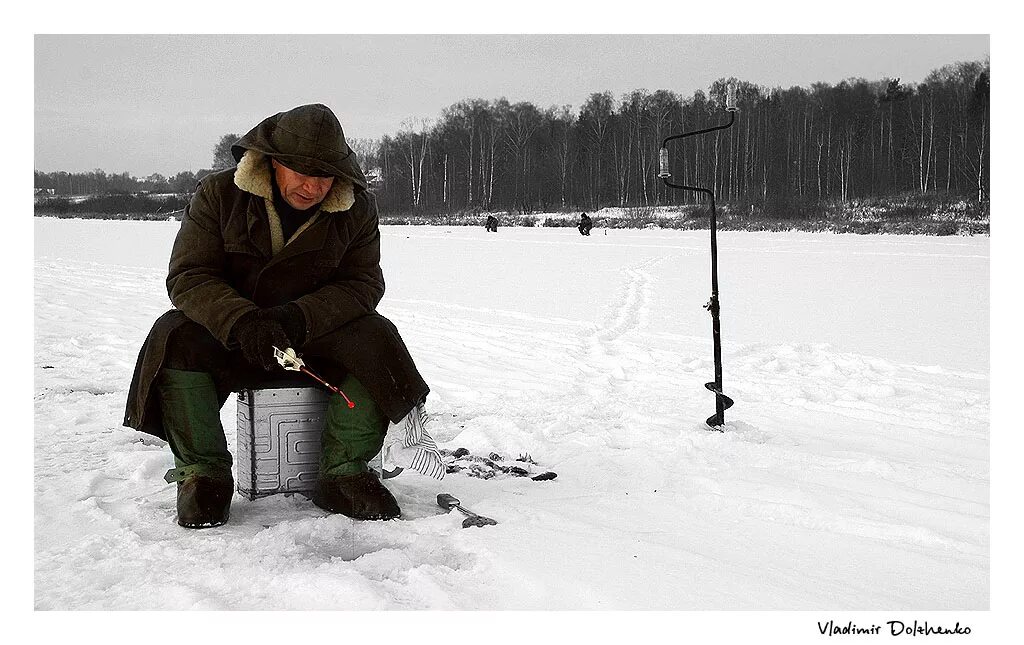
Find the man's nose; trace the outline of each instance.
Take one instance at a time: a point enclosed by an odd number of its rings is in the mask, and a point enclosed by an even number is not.
[[[324,182],[322,178],[314,177],[307,176],[303,183],[303,189],[314,192],[321,192]]]

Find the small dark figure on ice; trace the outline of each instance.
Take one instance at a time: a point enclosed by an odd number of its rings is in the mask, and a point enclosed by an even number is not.
[[[486,222],[486,230],[489,232],[497,232],[498,228],[498,221],[496,217],[492,215],[488,215]]]
[[[589,236],[593,225],[591,218],[585,213],[582,213],[578,227],[581,235]]]

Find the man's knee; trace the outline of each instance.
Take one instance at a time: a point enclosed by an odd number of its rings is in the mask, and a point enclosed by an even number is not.
[[[378,314],[374,313],[363,316],[351,321],[331,332],[316,339],[311,345],[318,348],[330,348],[342,346],[350,349],[364,343],[371,343],[385,339],[392,340],[401,338],[397,328],[390,320]]]
[[[347,332],[351,334],[365,335],[366,334],[385,334],[390,335],[398,333],[397,327],[387,318],[374,312],[351,321],[338,330],[341,332]]]
[[[338,361],[349,369],[355,369],[356,365],[369,365],[401,359],[409,353],[396,326],[388,319],[378,314],[369,314],[349,322],[332,332],[319,337],[302,348],[309,357],[322,356],[329,359]]]
[[[221,344],[205,327],[191,320],[187,320],[171,331],[167,342],[164,366],[173,369],[195,371],[209,371],[215,361],[227,352]]]

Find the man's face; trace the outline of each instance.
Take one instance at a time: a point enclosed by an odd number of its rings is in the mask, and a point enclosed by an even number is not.
[[[278,189],[286,202],[295,209],[305,210],[314,206],[323,200],[333,185],[334,177],[318,177],[301,174],[272,159],[272,164]]]

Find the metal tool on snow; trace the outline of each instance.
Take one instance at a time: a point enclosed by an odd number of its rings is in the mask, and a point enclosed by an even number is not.
[[[355,405],[340,388],[335,387],[305,366],[305,364],[299,355],[297,355],[294,349],[290,348],[282,350],[273,345],[274,355],[279,364],[285,369],[292,371],[299,371],[306,374],[320,383],[332,392],[343,397],[350,409],[355,407]]]
[[[711,277],[712,289],[710,299],[704,306],[712,316],[715,380],[704,384],[706,388],[716,395],[716,413],[706,420],[707,425],[713,429],[720,430],[724,424],[724,411],[734,405],[734,401],[723,392],[721,349],[720,308],[717,262],[717,228],[715,198],[714,192],[707,188],[672,183],[668,180],[671,175],[669,170],[668,143],[673,140],[700,135],[728,128],[733,125],[738,108],[736,104],[736,86],[731,82],[727,87],[727,93],[725,110],[729,113],[729,122],[717,126],[670,136],[664,139],[659,156],[659,171],[658,175],[669,188],[692,191],[708,195],[710,202]]]
[[[449,511],[454,508],[467,516],[462,523],[462,527],[466,528],[474,526],[478,526],[497,525],[496,521],[492,519],[478,515],[462,507],[460,500],[447,493],[442,493],[437,496],[437,505]]]

